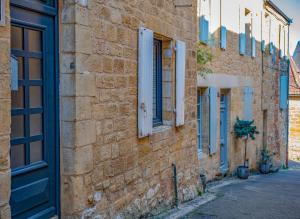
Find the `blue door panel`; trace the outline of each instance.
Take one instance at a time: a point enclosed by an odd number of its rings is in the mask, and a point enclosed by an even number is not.
[[[43,2],[49,6],[42,5],[43,1],[18,1],[12,0],[11,4],[12,48],[11,53],[18,58],[19,66],[22,70],[19,71],[19,93],[12,92],[12,102],[16,102],[18,94],[23,95],[19,99],[20,106],[12,106],[11,117],[12,115],[12,125],[11,148],[11,161],[12,175],[11,190],[12,190],[10,203],[12,212],[12,217],[16,219],[27,218],[48,218],[58,214],[58,164],[59,160],[58,156],[57,133],[57,104],[58,100],[57,85],[57,78],[56,30],[55,9],[48,7],[56,5],[55,1],[49,0]],[[22,135],[19,133],[21,128]],[[33,7],[35,11],[31,10]]]
[[[33,182],[27,185],[22,186],[12,190],[12,196],[11,201],[13,216],[21,213],[25,211],[29,210],[33,207],[43,204],[49,201],[49,178],[45,178],[38,181]],[[23,204],[26,203],[26,205]]]
[[[220,105],[220,167],[221,171],[226,172],[228,168],[228,158],[227,152],[228,148],[227,139],[227,126],[228,106],[228,100],[227,95],[223,94],[221,94]]]

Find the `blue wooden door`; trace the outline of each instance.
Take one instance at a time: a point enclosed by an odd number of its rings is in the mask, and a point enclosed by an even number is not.
[[[13,218],[48,218],[58,213],[58,194],[57,190],[58,180],[58,172],[57,170],[59,159],[57,155],[57,138],[56,131],[57,125],[56,120],[57,96],[56,81],[57,75],[56,66],[55,18],[54,2],[49,0],[47,1],[21,1],[11,0],[11,53],[18,61],[18,90],[12,91],[11,130],[11,149],[10,154],[11,158],[12,180],[11,186],[12,192],[10,201]]]
[[[226,172],[228,168],[227,151],[227,109],[227,97],[225,94],[221,94],[220,101],[220,167],[222,172]]]

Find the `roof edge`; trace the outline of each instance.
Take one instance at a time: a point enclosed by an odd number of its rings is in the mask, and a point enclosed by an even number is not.
[[[286,15],[277,5],[270,0],[264,0],[267,5],[268,5],[273,9],[279,14],[287,21],[289,25],[294,21]]]

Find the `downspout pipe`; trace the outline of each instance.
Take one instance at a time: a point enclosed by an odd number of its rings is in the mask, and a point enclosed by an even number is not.
[[[288,169],[289,165],[289,132],[289,111],[290,107],[289,104],[289,100],[290,92],[289,94],[290,88],[289,90],[290,84],[289,85],[290,77],[290,25],[292,22],[291,18],[288,23],[288,60],[287,67],[288,85],[288,92],[287,90],[288,95],[288,99],[287,114],[286,118],[287,130],[286,148],[286,166]]]
[[[177,179],[177,171],[176,164],[174,163],[172,163],[173,173],[173,179],[174,187],[175,201],[175,205],[177,209],[178,207],[178,194]]]

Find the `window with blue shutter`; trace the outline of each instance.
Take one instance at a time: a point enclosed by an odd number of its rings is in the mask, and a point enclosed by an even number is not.
[[[199,32],[200,30],[199,38],[200,42],[205,43],[203,44],[208,44],[209,32],[209,24],[208,20],[205,19],[205,16],[201,16],[199,19]]]
[[[252,37],[251,40],[251,47],[252,51],[251,49],[251,55],[253,58],[256,57],[256,41],[255,37]]]
[[[153,41],[153,126],[158,126],[162,124],[162,41],[155,39]]]
[[[253,118],[252,106],[253,100],[253,88],[251,87],[245,87],[244,90],[244,120],[246,120],[251,121]]]
[[[198,147],[198,153],[201,153],[203,150],[203,144],[202,133],[203,125],[202,127],[203,119],[203,98],[204,98],[202,93],[201,90],[198,90],[197,99],[197,123],[198,127],[197,131]]]
[[[245,33],[240,33],[239,38],[240,55],[245,55],[246,51],[246,37]]]
[[[288,103],[288,76],[286,75],[281,75],[280,78],[280,108],[283,109],[287,109]]]
[[[220,34],[221,38],[220,45],[221,49],[224,49],[225,50],[227,46],[227,31],[226,27],[222,26],[221,25]]]
[[[217,88],[213,87],[212,87],[210,88],[209,89],[209,151],[211,155],[217,152],[217,100],[218,92]]]
[[[264,54],[266,48],[265,41],[266,40],[262,40],[261,45],[261,50]]]

